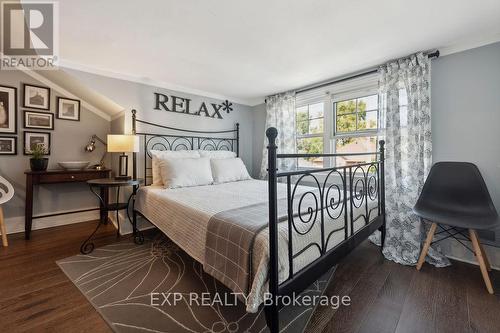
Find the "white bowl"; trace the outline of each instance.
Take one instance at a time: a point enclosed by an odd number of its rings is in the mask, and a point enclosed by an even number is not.
[[[63,168],[67,170],[81,170],[86,168],[90,163],[90,161],[67,161],[65,162],[58,162],[59,165]]]

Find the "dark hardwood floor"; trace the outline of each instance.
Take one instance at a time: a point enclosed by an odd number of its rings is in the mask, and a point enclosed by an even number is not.
[[[325,292],[328,296],[341,295],[349,295],[351,299],[351,306],[337,309],[322,307],[317,309],[307,329],[308,333],[325,332],[405,332],[500,332],[500,272],[494,270],[490,273],[497,295],[489,295],[486,289],[478,266],[454,261],[451,267],[437,268],[425,263],[420,273],[413,267],[403,266],[384,259],[378,248],[366,241],[352,252],[339,266],[331,283]]]
[[[406,267],[384,260],[377,247],[365,242],[348,256],[339,267],[332,282],[326,291],[327,296],[349,295],[352,301],[350,306],[335,310],[329,307],[318,307],[306,332],[500,332],[500,296],[486,293],[478,266],[456,263],[451,268],[437,269],[426,264],[419,273],[412,267]],[[44,331],[53,332],[111,332],[100,316],[59,269],[55,261],[78,253],[80,244],[95,226],[95,222],[86,222],[57,228],[34,231],[30,241],[25,241],[22,234],[9,236],[10,247],[0,249],[0,332]],[[115,229],[109,224],[96,235],[96,246],[116,242]],[[491,275],[498,294],[500,290],[500,273],[495,271]]]
[[[25,242],[23,234],[9,235],[9,247],[0,249],[0,332],[8,332],[111,332],[106,323],[79,291],[57,266],[55,261],[79,253],[80,244],[93,230],[98,222],[86,222],[60,227],[33,231],[31,240]],[[116,241],[116,229],[109,224],[102,227],[95,237],[96,247]]]

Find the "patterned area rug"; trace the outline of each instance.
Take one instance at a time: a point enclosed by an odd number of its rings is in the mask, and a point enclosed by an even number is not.
[[[85,296],[115,332],[267,332],[263,308],[256,314],[246,313],[243,303],[235,299],[228,289],[216,280],[203,272],[202,266],[157,231],[148,235],[143,245],[137,245],[129,240],[95,249],[90,255],[78,255],[58,261],[58,265]],[[305,306],[285,306],[280,313],[280,327],[282,332],[303,332],[314,310],[314,305]],[[334,273],[334,267],[300,295],[321,296]]]

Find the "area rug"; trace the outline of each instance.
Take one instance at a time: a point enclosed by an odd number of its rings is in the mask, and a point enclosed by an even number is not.
[[[130,239],[96,249],[89,255],[78,255],[58,261],[58,265],[101,315],[114,332],[268,332],[262,307],[257,314],[246,313],[243,302],[237,300],[226,287],[210,276],[204,273],[201,265],[184,252],[162,234],[157,231],[146,236],[144,245],[136,245]],[[303,332],[315,308],[313,305],[290,305],[280,310],[280,332]],[[335,269],[333,268],[300,295],[321,296],[333,275]]]

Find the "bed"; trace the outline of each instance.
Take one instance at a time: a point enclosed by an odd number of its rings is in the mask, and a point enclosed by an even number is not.
[[[238,294],[244,293],[248,312],[256,312],[264,299],[265,292],[275,301],[265,305],[266,320],[271,331],[278,332],[280,303],[278,296],[296,294],[305,289],[377,229],[382,231],[382,241],[385,237],[385,213],[383,167],[383,141],[380,142],[380,151],[369,153],[375,156],[373,162],[334,168],[299,170],[276,170],[277,159],[305,157],[305,154],[277,154],[275,142],[277,131],[273,128],[267,129],[269,170],[267,181],[253,179],[220,184],[170,189],[150,185],[151,171],[150,149],[184,150],[196,149],[217,150],[232,150],[239,156],[239,126],[232,130],[210,132],[172,128],[137,119],[135,109],[132,113],[133,132],[140,137],[143,143],[142,160],[134,153],[133,159],[134,177],[138,177],[139,163],[147,184],[136,192],[133,216],[134,234],[140,238],[140,234],[136,229],[137,215],[141,215],[153,224],[188,254],[203,265],[205,270]],[[244,220],[247,214],[247,220],[265,221],[265,227],[257,228],[248,238],[253,240],[240,251],[240,257],[247,253],[248,276],[231,272],[220,272],[215,263],[224,262],[224,267],[232,263],[238,270],[247,267],[238,261],[239,266],[226,254],[212,259],[212,255],[220,255],[211,240],[222,239],[215,232],[230,222],[232,228]],[[331,157],[350,154],[315,154],[314,156]],[[248,286],[242,286],[242,281],[248,281]],[[226,242],[237,242],[233,239]]]

